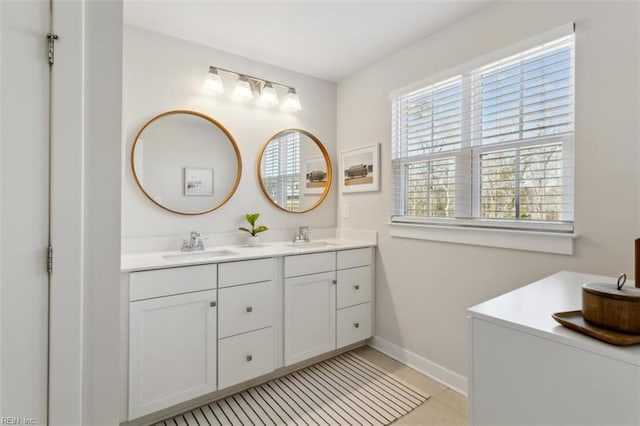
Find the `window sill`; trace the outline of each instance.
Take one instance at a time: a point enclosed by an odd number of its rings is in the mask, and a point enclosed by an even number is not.
[[[413,224],[389,222],[390,237],[415,239],[502,248],[568,255],[573,255],[574,249],[574,240],[578,238],[578,234],[572,233],[546,232],[504,229],[495,229],[425,224]]]

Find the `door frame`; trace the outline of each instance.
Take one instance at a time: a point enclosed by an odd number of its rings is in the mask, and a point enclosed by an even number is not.
[[[55,62],[52,68],[52,115],[51,240],[54,256],[50,288],[49,425],[90,424],[119,424],[119,354],[120,206],[122,154],[122,70],[123,0],[100,2],[89,0],[51,0],[53,4],[52,31],[60,36],[55,45]]]

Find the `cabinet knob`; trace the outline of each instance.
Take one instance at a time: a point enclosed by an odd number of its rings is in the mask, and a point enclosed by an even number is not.
[[[357,284],[354,285],[355,290],[359,290],[360,288],[361,287]]]
[[[337,280],[333,279],[335,280],[332,280],[332,284],[335,284],[333,285],[337,284]]]
[[[247,306],[246,308],[246,312],[248,313],[252,312],[253,308],[252,310],[252,306]]]
[[[215,307],[217,306],[217,302],[215,301],[211,301],[210,303],[210,307]]]
[[[248,362],[252,361],[252,355],[247,355],[246,357],[246,361]]]
[[[355,328],[359,328],[360,324],[357,322],[353,324]]]

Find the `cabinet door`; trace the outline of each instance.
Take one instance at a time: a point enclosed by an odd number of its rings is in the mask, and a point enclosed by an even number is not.
[[[132,419],[216,390],[216,307],[216,290],[209,290],[138,301],[130,303],[129,358],[129,418]]]
[[[332,350],[336,348],[336,330],[335,326],[336,308],[336,295],[335,272],[329,272],[285,279],[285,292],[284,296],[285,314],[284,320],[285,326],[284,342],[285,346],[285,365],[290,365],[295,363]]]

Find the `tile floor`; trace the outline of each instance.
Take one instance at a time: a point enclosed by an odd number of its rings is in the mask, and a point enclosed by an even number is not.
[[[410,413],[394,422],[393,425],[447,426],[467,426],[467,398],[432,379],[368,346],[364,346],[354,350],[354,352],[397,376],[413,386],[428,393],[432,397]]]

